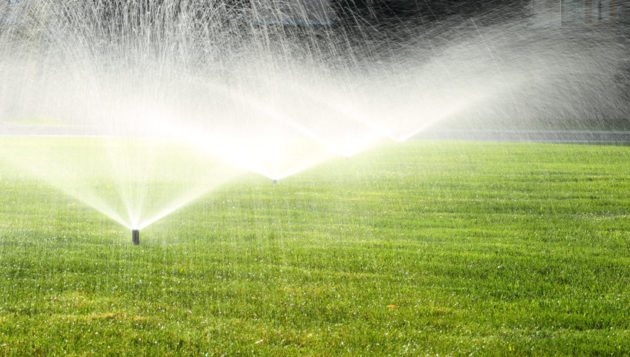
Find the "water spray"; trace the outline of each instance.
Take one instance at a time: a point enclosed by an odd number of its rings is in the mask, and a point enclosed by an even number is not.
[[[575,31],[550,25],[549,18],[562,20],[562,14],[536,14],[511,21],[522,12],[491,11],[479,20],[459,25],[460,17],[420,26],[415,20],[400,26],[369,24],[346,8],[337,25],[310,30],[312,7],[308,1],[294,1],[303,19],[276,31],[270,19],[285,19],[285,8],[274,1],[253,1],[254,12],[240,1],[160,0],[161,6],[146,6],[148,2],[99,0],[66,2],[57,0],[24,1],[28,6],[4,5],[21,1],[0,1],[0,118],[26,118],[16,125],[2,126],[1,134],[13,136],[17,145],[2,145],[0,156],[101,212],[132,231],[132,245],[139,245],[139,231],[235,176],[239,168],[249,169],[271,179],[273,183],[341,155],[347,159],[388,137],[402,142],[441,120],[449,127],[500,127],[542,126],[550,117],[563,127],[562,117],[591,126],[591,118],[625,119],[630,109],[627,98],[627,46],[616,40],[625,38],[625,27],[593,26]],[[76,140],[87,149],[85,155],[69,154],[65,141],[38,140],[23,146],[24,136],[95,137]],[[114,191],[92,184],[94,179],[119,183]],[[50,118],[58,124],[44,127],[28,118]],[[4,18],[21,19],[20,23],[5,23]],[[314,3],[326,7],[328,0]]]

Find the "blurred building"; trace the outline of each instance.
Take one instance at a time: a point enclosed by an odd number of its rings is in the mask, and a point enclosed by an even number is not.
[[[534,25],[542,27],[581,26],[589,25],[598,26],[612,26],[629,23],[630,17],[630,5],[628,0],[532,0],[530,4]]]

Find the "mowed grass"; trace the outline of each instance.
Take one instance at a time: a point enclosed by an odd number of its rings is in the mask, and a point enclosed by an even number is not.
[[[403,144],[384,146],[350,159],[330,162],[272,185],[270,181],[253,175],[241,177],[142,231],[140,247],[131,246],[129,232],[56,190],[4,166],[0,183],[0,354],[253,355],[542,355],[628,355],[630,351],[630,147],[543,144],[434,142],[411,141]]]

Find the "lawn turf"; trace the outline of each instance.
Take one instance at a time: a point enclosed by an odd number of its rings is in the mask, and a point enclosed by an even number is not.
[[[49,354],[312,355],[483,355],[487,354],[544,355],[628,355],[630,351],[630,147],[522,143],[410,142],[379,147],[350,159],[337,159],[274,184],[256,175],[244,175],[142,231],[140,247],[130,246],[130,232],[66,195],[8,166],[0,166],[0,355]]]

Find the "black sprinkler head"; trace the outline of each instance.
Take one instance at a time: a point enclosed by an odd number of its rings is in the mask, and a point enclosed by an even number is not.
[[[139,230],[135,229],[133,230],[132,231],[132,239],[133,245],[139,245],[140,241],[139,240],[140,237]]]
[[[276,180],[275,178],[272,182],[273,184],[277,184],[278,182],[277,178]]]

